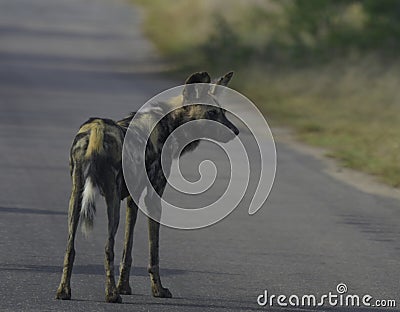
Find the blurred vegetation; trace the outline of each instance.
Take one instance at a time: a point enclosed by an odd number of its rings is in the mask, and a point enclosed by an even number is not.
[[[174,64],[177,72],[182,74],[194,70],[207,70],[217,75],[226,70],[236,70],[234,87],[251,98],[265,114],[270,124],[294,127],[300,137],[308,143],[328,148],[330,156],[340,159],[344,165],[380,176],[382,180],[396,187],[400,186],[400,87],[400,0],[210,0],[192,1],[134,0],[144,8],[146,15],[145,30],[166,58]]]

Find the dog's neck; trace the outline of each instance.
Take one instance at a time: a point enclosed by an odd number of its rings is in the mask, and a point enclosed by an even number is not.
[[[162,117],[153,130],[150,139],[153,151],[160,154],[168,137],[178,128],[188,122],[196,119],[195,115],[191,114],[187,107],[177,105],[182,98],[175,98],[173,103],[167,103],[167,105],[156,105],[146,111],[132,112],[126,117],[117,122],[126,134],[126,132],[131,122],[135,117],[138,118],[137,125],[140,129],[141,125],[141,120],[148,118],[153,118]],[[172,139],[172,145],[169,146],[172,158],[177,158],[182,155],[194,150],[198,147],[200,140],[191,141],[192,134],[184,130],[179,132],[179,134],[175,133]],[[161,111],[160,108],[164,108]]]
[[[157,146],[158,148],[162,148],[168,137],[173,134],[172,143],[173,141],[173,146],[169,146],[173,158],[177,158],[182,155],[191,151],[194,151],[198,146],[200,142],[199,140],[193,140],[193,134],[183,128],[182,130],[177,132],[175,131],[186,123],[195,120],[195,116],[189,113],[191,111],[186,108],[181,106],[170,113],[164,116],[160,121],[157,126],[157,130],[159,139]]]

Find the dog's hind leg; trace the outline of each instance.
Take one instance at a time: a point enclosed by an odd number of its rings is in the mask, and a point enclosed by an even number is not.
[[[115,237],[118,227],[119,222],[120,206],[120,200],[119,193],[115,184],[111,184],[105,193],[106,202],[107,206],[108,224],[108,236],[105,248],[105,260],[106,282],[106,302],[118,303],[122,302],[122,298],[119,294],[115,284],[114,271],[114,249]]]
[[[81,206],[82,178],[80,171],[76,166],[72,173],[72,179],[73,185],[69,204],[68,219],[68,237],[66,251],[64,259],[63,270],[61,281],[56,294],[57,299],[69,300],[71,298],[71,294],[70,281],[75,254],[74,243],[77,227],[79,220]]]
[[[129,282],[130,271],[132,262],[132,254],[133,234],[136,221],[137,217],[138,208],[136,204],[133,200],[131,196],[128,196],[127,201],[126,221],[125,228],[125,236],[123,253],[121,265],[120,270],[120,274],[117,288],[120,294],[129,295],[133,292],[132,291]]]

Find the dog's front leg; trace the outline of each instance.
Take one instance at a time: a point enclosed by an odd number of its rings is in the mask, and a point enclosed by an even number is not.
[[[150,275],[152,293],[154,297],[171,298],[172,296],[171,292],[166,288],[163,287],[161,281],[159,271],[159,239],[160,223],[156,221],[149,217],[148,219],[149,239],[149,251],[150,253],[148,271]],[[158,217],[157,220],[160,220],[161,214],[161,203],[159,197],[148,193],[146,196],[145,200],[147,208],[152,212],[152,216]],[[161,197],[162,192],[159,192]]]
[[[150,259],[149,264],[148,271],[150,275],[152,292],[153,296],[156,297],[171,298],[172,295],[168,288],[165,288],[162,286],[159,272],[159,234],[160,224],[156,221],[150,218],[149,219],[149,237]]]

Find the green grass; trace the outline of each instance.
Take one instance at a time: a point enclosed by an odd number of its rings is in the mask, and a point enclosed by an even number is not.
[[[272,36],[267,24],[274,28],[285,23],[280,18],[279,8],[274,1],[213,1],[209,0],[197,1],[177,0],[173,2],[158,0],[150,1],[136,0],[146,11],[145,32],[154,42],[163,55],[174,64],[178,75],[196,70],[207,70],[216,75],[226,70],[234,70],[236,73],[232,87],[240,91],[253,101],[265,115],[270,124],[290,127],[296,130],[298,137],[306,143],[327,148],[329,156],[336,158],[345,166],[373,174],[389,185],[400,187],[400,62],[395,60],[383,60],[379,57],[356,54],[322,63],[317,62],[302,66],[297,62],[286,62],[275,58],[271,61],[269,53],[257,53],[257,47],[265,50],[265,45]],[[260,6],[273,13],[263,27],[258,28],[253,25],[254,18],[266,18],[252,9]]]

